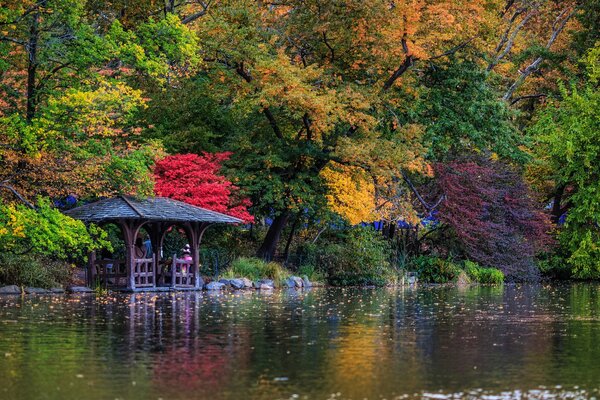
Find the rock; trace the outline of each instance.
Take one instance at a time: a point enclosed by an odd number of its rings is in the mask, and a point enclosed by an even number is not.
[[[26,287],[24,290],[26,294],[42,294],[49,293],[49,290],[41,288],[30,287]]]
[[[223,284],[228,287],[229,286],[231,286],[231,280],[229,279],[225,279],[223,278],[218,281],[218,282]]]
[[[229,283],[232,288],[237,290],[246,288],[245,287],[245,284],[243,280],[241,279],[233,279],[229,281]]]
[[[51,288],[50,291],[51,293],[60,294],[65,292],[66,291],[62,288],[58,287],[54,288]]]
[[[260,284],[264,284],[270,286],[271,288],[275,288],[274,281],[270,279],[261,279],[257,282]]]
[[[212,291],[213,290],[222,290],[224,289],[226,285],[220,282],[210,282],[204,286],[206,290]]]
[[[285,286],[287,286],[289,288],[302,288],[303,286],[303,280],[300,278],[296,276],[291,276],[284,282]]]
[[[407,278],[406,282],[410,285],[413,285],[417,283],[418,281],[418,279],[416,273],[412,272],[408,272],[407,274]]]
[[[261,290],[272,290],[273,288],[273,287],[264,283],[261,283],[258,289]]]
[[[295,288],[295,282],[291,277],[289,278],[288,278],[283,282],[283,286],[287,287],[288,288]]]
[[[0,294],[21,294],[21,290],[19,286],[15,285],[10,285],[8,286],[0,287]]]
[[[303,282],[302,278],[301,278],[297,276],[294,276],[290,278],[295,282],[295,286],[298,288],[302,288],[303,286]]]
[[[69,293],[92,293],[93,291],[92,289],[84,286],[70,286],[65,290]]]
[[[244,286],[245,288],[250,289],[253,287],[253,283],[250,279],[246,278],[241,278],[242,282],[243,280]]]
[[[305,274],[302,279],[303,283],[303,287],[305,288],[309,288],[313,286],[311,282],[309,280],[307,276]]]

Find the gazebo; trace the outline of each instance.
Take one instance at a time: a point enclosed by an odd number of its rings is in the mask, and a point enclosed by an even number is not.
[[[121,288],[134,291],[140,289],[151,290],[161,286],[182,289],[202,289],[202,279],[199,274],[199,245],[203,234],[209,225],[217,223],[243,223],[240,219],[168,198],[156,197],[140,199],[127,196],[120,196],[87,204],[65,211],[65,214],[88,224],[93,223],[100,226],[112,223],[120,227],[125,245],[125,260],[107,259],[99,259],[94,252],[89,255],[87,280],[90,286],[99,278],[107,285],[119,286],[118,282],[125,278],[126,284],[120,284]],[[192,260],[178,259],[174,256],[169,267],[161,262],[161,250],[166,233],[173,226],[181,227],[185,232],[190,246]],[[152,252],[151,257],[137,258],[135,248],[136,239],[143,228],[149,233]]]

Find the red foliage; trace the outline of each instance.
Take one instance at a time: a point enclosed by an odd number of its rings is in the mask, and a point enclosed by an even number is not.
[[[156,163],[154,170],[155,184],[155,191],[156,195],[172,198],[197,206],[236,217],[248,222],[254,222],[254,217],[247,212],[251,204],[250,200],[238,196],[238,188],[231,183],[228,179],[219,174],[222,162],[228,159],[232,153],[204,153],[203,155],[189,154],[180,154],[169,156]]]
[[[549,219],[538,207],[527,185],[517,173],[506,164],[484,159],[456,161],[437,165],[436,169],[439,185],[447,197],[440,211],[439,219],[452,227],[469,258],[485,266],[500,268],[510,280],[523,280],[535,278],[537,270],[533,262],[536,252],[543,250],[552,241],[548,233],[551,226]]]

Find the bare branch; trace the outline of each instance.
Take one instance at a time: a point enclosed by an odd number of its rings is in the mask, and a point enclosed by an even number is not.
[[[511,105],[513,105],[522,100],[529,99],[545,97],[548,95],[544,94],[540,94],[525,95],[517,97],[510,102]]]
[[[0,183],[0,187],[9,191],[18,199],[23,203],[29,208],[35,210],[36,208],[33,204],[23,197],[15,188],[10,185],[5,181],[5,182]]]
[[[503,100],[510,101],[514,93],[533,72],[537,71],[544,58],[543,56],[539,56],[529,65],[523,70],[519,70],[519,76],[512,84],[504,95]],[[578,9],[578,7],[572,9],[567,6],[559,15],[554,22],[552,27],[553,31],[545,47],[548,51],[549,50],[568,22],[571,19]]]
[[[200,2],[201,6],[202,6],[202,10],[183,18],[182,21],[183,24],[187,24],[190,23],[207,14],[211,1],[206,1],[208,2]]]

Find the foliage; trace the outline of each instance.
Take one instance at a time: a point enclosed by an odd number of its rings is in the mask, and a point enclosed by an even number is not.
[[[419,281],[426,283],[444,283],[455,282],[458,278],[462,270],[459,265],[451,261],[432,256],[420,256],[411,260],[411,268],[415,270],[418,273]]]
[[[500,270],[493,268],[488,268],[482,267],[478,264],[467,259],[464,263],[464,269],[467,274],[473,281],[484,284],[500,284],[504,282],[504,274]]]
[[[358,168],[332,164],[325,168],[321,173],[322,178],[326,181],[328,192],[326,198],[330,209],[344,218],[352,225],[373,220],[375,208],[375,191],[374,184],[368,180],[363,171]]]
[[[74,266],[67,262],[33,254],[27,254],[17,255],[9,253],[0,253],[0,284],[12,284],[22,286],[47,288],[60,287],[68,283],[72,276]]]
[[[89,251],[99,249],[110,246],[105,232],[93,225],[88,228],[81,222],[64,215],[59,210],[52,208],[48,200],[39,198],[38,210],[29,209],[23,205],[6,205],[0,204],[0,246],[1,252],[19,253],[30,252],[37,255],[65,260],[84,259]]]
[[[500,99],[498,94],[488,80],[488,74],[473,60],[459,60],[452,58],[445,63],[438,65],[426,71],[422,80],[426,89],[420,98],[417,108],[419,112],[419,122],[426,126],[424,139],[429,146],[430,157],[436,160],[444,160],[457,153],[486,151],[493,152],[504,158],[521,160],[525,157],[519,146],[522,140],[511,119],[513,113],[505,102]]]
[[[588,80],[582,90],[572,87],[570,91],[563,87],[561,101],[556,100],[540,113],[537,121],[531,130],[537,139],[539,160],[546,164],[547,178],[552,180],[557,188],[561,189],[563,196],[554,200],[561,213],[566,212],[566,223],[560,234],[560,242],[568,253],[567,260],[572,269],[573,277],[600,279],[600,195],[600,186],[598,177],[600,176],[600,148],[598,144],[600,140],[600,93],[597,86],[598,72],[600,68],[600,44],[588,53],[585,62],[588,72]]]
[[[290,275],[289,271],[285,270],[281,265],[275,262],[266,262],[263,260],[256,258],[246,258],[242,257],[235,260],[223,275],[224,277],[235,278],[245,277],[253,281],[257,281],[264,278],[272,279],[278,286]]]
[[[157,195],[173,198],[194,205],[237,217],[247,222],[251,222],[255,219],[248,213],[247,209],[251,204],[249,200],[238,197],[238,188],[223,176],[218,174],[221,167],[221,163],[230,157],[231,153],[219,153],[213,154],[205,153],[201,156],[193,154],[182,154],[169,156],[157,162],[154,169],[154,174],[156,182],[155,191]]]
[[[372,229],[368,228],[355,228],[349,231],[341,241],[328,244],[319,249],[317,257],[318,269],[326,274],[328,283],[335,286],[343,286],[372,285],[381,286],[398,281],[398,275],[390,265],[390,250],[388,242]]]
[[[516,280],[532,279],[536,277],[534,258],[536,253],[544,250],[552,242],[547,232],[551,229],[547,216],[540,211],[530,190],[520,176],[509,166],[497,161],[479,157],[437,165],[438,184],[446,198],[440,210],[439,219],[450,227],[461,243],[468,258],[482,264],[498,268],[506,275],[507,279]]]

